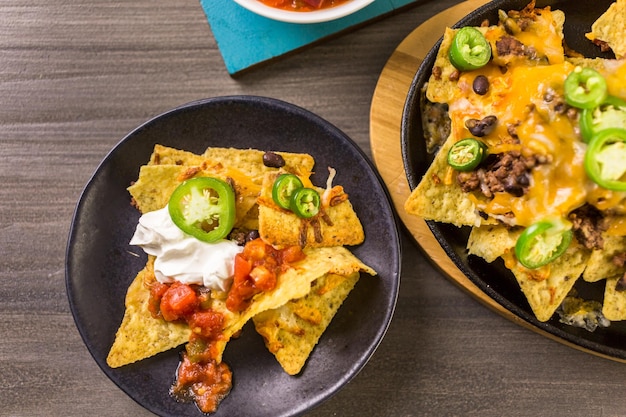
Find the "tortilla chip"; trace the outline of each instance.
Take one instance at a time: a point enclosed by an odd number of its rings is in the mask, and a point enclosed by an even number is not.
[[[612,278],[624,275],[624,267],[620,267],[611,262],[615,254],[626,252],[626,238],[619,236],[604,236],[604,250],[594,250],[589,259],[587,267],[583,274],[584,281],[595,282],[607,278]]]
[[[375,276],[375,271],[363,263],[349,251],[342,247],[305,249],[306,258],[278,276],[275,289],[258,294],[247,309],[239,313],[232,312],[226,308],[225,300],[220,298],[212,299],[210,308],[224,315],[224,327],[221,340],[216,343],[218,353],[217,360],[221,362],[221,356],[230,338],[242,329],[248,320],[264,311],[278,308],[291,300],[303,297],[310,292],[312,282],[327,274],[350,275],[361,270]],[[119,367],[154,355],[178,346],[188,341],[191,332],[187,324],[173,323],[153,318],[148,310],[149,290],[142,284],[148,274],[153,274],[153,258],[149,257],[147,265],[138,275],[130,286],[127,294],[125,315],[107,359],[107,363],[112,367]]]
[[[626,320],[626,291],[618,291],[616,287],[618,280],[622,277],[616,277],[607,279],[605,288],[602,312],[605,317],[609,320],[617,321],[620,320]]]
[[[494,219],[485,220],[479,214],[474,203],[468,194],[462,190],[454,178],[455,172],[447,163],[447,154],[454,142],[454,137],[450,136],[439,151],[434,160],[418,185],[411,193],[404,206],[407,213],[419,216],[427,220],[433,220],[459,226],[472,226],[495,223]]]
[[[262,184],[265,173],[273,171],[277,168],[266,167],[263,162],[263,151],[254,149],[250,149],[220,148],[210,147],[203,153],[203,157],[233,168],[243,173],[247,176],[256,184]],[[308,178],[310,176],[314,166],[314,161],[313,157],[307,154],[303,154],[282,152],[275,152],[284,158],[285,165],[282,169],[299,176]]]
[[[226,169],[219,165],[200,167],[190,167],[182,165],[145,165],[140,168],[139,178],[128,189],[136,205],[142,213],[149,212],[160,209],[166,206],[172,193],[189,175],[190,171],[194,174],[190,177],[215,177],[225,181],[229,178],[234,178],[236,201],[236,217],[235,226],[239,225],[256,204],[256,199],[260,188],[248,180],[243,174],[231,169]]]
[[[360,274],[356,272],[347,276],[328,274],[316,280],[309,294],[299,299],[290,301],[278,309],[269,310],[256,315],[253,319],[257,332],[263,336],[266,346],[287,373],[294,376],[299,373],[306,362],[310,354],[342,304],[359,279]]]
[[[148,290],[144,285],[144,281],[154,274],[153,269],[154,257],[149,256],[147,264],[144,269],[139,272],[128,289],[125,301],[126,308],[122,322],[116,334],[114,342],[106,359],[109,366],[115,368],[141,360],[176,347],[187,342],[191,333],[188,324],[154,319],[148,309],[148,305],[150,294]]]
[[[282,247],[298,245],[312,247],[326,247],[361,244],[365,237],[362,225],[349,200],[347,199],[338,204],[327,209],[326,214],[330,220],[330,224],[324,219],[317,218],[314,220],[319,226],[320,237],[316,238],[315,225],[311,222],[300,218],[293,213],[279,208],[272,201],[272,186],[279,173],[268,173],[265,178],[259,200],[259,232],[264,241],[276,247]],[[322,196],[325,189],[315,187]],[[303,227],[306,234],[306,239],[303,238]]]
[[[191,152],[168,147],[158,144],[156,144],[151,155],[148,165],[172,165],[195,166],[201,166],[206,159],[204,156],[198,155]]]
[[[543,322],[549,320],[566,297],[585,268],[590,253],[580,245],[573,242],[565,253],[547,266],[534,270],[527,269],[516,262],[510,268],[514,275],[531,308],[538,320]]]
[[[519,236],[522,230],[518,229],[511,229],[501,225],[495,225],[493,226],[486,226],[472,229],[469,236],[467,246],[469,254],[478,256],[490,263],[494,261],[499,257],[503,256],[514,247]]]
[[[507,265],[514,275],[531,308],[539,321],[548,321],[567,295],[585,268],[590,255],[579,243],[572,243],[568,251],[548,266],[534,270],[527,269],[517,262],[514,256],[514,247],[522,228],[510,229],[503,226],[491,226],[472,229],[468,242],[469,253],[482,257],[488,262],[492,262],[499,257],[503,257]]]
[[[611,49],[618,59],[626,56],[626,40],[623,32],[626,25],[626,0],[616,0],[592,25],[591,32],[585,34],[586,37],[592,41],[597,42],[606,43]]]

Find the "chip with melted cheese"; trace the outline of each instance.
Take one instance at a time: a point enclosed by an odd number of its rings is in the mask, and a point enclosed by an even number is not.
[[[314,165],[313,157],[303,154],[280,153],[286,163],[280,170],[263,165],[263,152],[250,149],[210,148],[202,155],[163,146],[156,145],[148,163],[140,168],[139,179],[128,188],[134,204],[143,213],[159,209],[166,205],[173,190],[185,179],[200,176],[218,177],[233,184],[236,194],[237,226],[258,227],[260,212],[257,202],[265,178],[279,172],[289,172],[298,174],[307,185],[311,186],[309,178]],[[231,337],[239,332],[249,320],[265,311],[278,309],[292,300],[304,300],[319,307],[327,302],[330,294],[336,301],[345,299],[362,271],[375,276],[376,272],[363,263],[342,245],[349,241],[328,238],[323,245],[304,245],[305,258],[278,274],[275,289],[256,294],[244,311],[232,312],[226,306],[225,297],[211,297],[209,308],[223,316],[224,322],[220,338],[216,345],[216,359],[220,362],[223,351]],[[153,318],[149,310],[149,286],[156,280],[153,268],[154,258],[150,255],[145,268],[135,277],[127,292],[124,316],[106,361],[112,367],[120,367],[146,358],[186,343],[192,331],[187,324]],[[340,227],[362,228],[348,201],[344,199],[338,207],[329,210],[331,218]],[[286,340],[283,347],[288,351],[307,352],[305,356],[299,356],[298,360],[305,361],[315,344],[308,338]],[[307,335],[322,333],[342,303],[338,302],[331,308],[319,308],[320,320],[315,328],[307,331]],[[265,217],[264,222],[272,230],[271,223],[285,224],[282,218],[291,214],[282,211]],[[324,283],[326,291],[319,290],[311,294],[312,282]],[[343,207],[349,208],[348,218],[357,225],[343,221]],[[340,285],[331,287],[331,282],[354,282],[350,286]],[[302,315],[300,310],[291,313]]]
[[[619,250],[612,247],[611,233],[616,236],[618,249],[626,233],[604,231],[605,249],[590,251],[576,237],[565,254],[551,263],[535,270],[526,269],[517,260],[514,249],[518,237],[526,227],[547,218],[566,218],[581,207],[590,206],[597,210],[611,228],[624,223],[617,220],[626,210],[626,193],[604,189],[588,178],[583,163],[586,145],[581,138],[577,114],[567,111],[563,97],[565,79],[578,66],[594,68],[604,76],[609,87],[609,94],[626,99],[626,61],[568,57],[563,46],[564,13],[548,8],[536,9],[532,1],[523,11],[500,12],[498,25],[478,27],[492,46],[492,60],[485,67],[471,71],[458,71],[449,62],[448,53],[456,29],[446,29],[424,96],[429,102],[445,104],[450,125],[450,134],[440,146],[432,163],[405,203],[406,212],[426,219],[472,228],[467,243],[468,252],[491,262],[501,257],[514,276],[539,321],[549,320],[580,277],[588,281],[597,281],[624,273],[624,267],[609,264],[610,257]],[[503,156],[510,153],[529,165],[526,189],[508,192],[503,181],[500,189],[487,186],[484,170],[468,174],[456,172],[447,162],[447,152],[458,140],[475,136],[467,123],[470,118],[479,121],[488,116],[496,116],[497,122],[491,131],[479,138],[487,147],[487,162],[500,171],[500,178],[506,177],[513,168]],[[472,83],[479,74],[490,81],[487,94],[474,93]],[[605,306],[617,305],[615,285],[607,283],[607,300]],[[619,309],[626,311],[626,304]]]
[[[350,202],[347,195],[341,187],[333,187],[330,191],[318,187],[308,186],[316,189],[321,196],[324,215],[314,218],[313,221],[301,218],[292,212],[282,209],[275,204],[272,198],[272,190],[274,182],[283,172],[266,173],[259,199],[259,232],[263,240],[275,247],[298,246],[318,247],[339,246],[346,245],[350,246],[357,245],[363,242],[365,237],[363,227]],[[329,196],[325,197],[327,191],[333,194],[335,199]]]

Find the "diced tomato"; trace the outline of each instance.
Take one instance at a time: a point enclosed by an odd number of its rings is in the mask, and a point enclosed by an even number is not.
[[[260,260],[265,258],[267,253],[268,247],[262,239],[256,239],[247,243],[244,248],[243,255],[246,258],[250,260]]]
[[[188,323],[192,331],[204,338],[209,339],[217,339],[220,334],[221,334],[223,326],[224,318],[222,314],[211,310],[204,311],[195,311],[188,319]]]
[[[192,313],[199,303],[198,298],[193,288],[188,285],[176,282],[163,294],[160,305],[160,309],[163,317],[166,321],[174,321],[182,318],[187,314]]]
[[[160,317],[160,303],[162,298],[165,293],[169,288],[169,285],[165,284],[156,281],[151,283],[149,287],[150,296],[148,305],[148,309],[153,317],[156,318]]]
[[[262,291],[270,290],[274,288],[276,284],[276,274],[263,265],[259,265],[254,268],[250,273],[250,277],[253,279],[255,287]]]
[[[284,263],[292,263],[297,262],[304,259],[306,256],[302,250],[299,246],[291,246],[286,248],[281,251],[281,261]]]

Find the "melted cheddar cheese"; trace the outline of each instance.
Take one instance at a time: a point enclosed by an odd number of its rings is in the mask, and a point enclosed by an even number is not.
[[[527,192],[520,197],[504,192],[497,192],[491,199],[475,191],[472,199],[480,211],[497,218],[504,215],[515,225],[528,226],[540,219],[552,216],[566,217],[573,210],[588,202],[603,211],[611,210],[621,213],[625,212],[626,193],[608,191],[598,186],[587,177],[583,164],[586,147],[580,136],[577,114],[563,111],[563,82],[576,66],[565,60],[561,39],[553,25],[542,22],[515,36],[517,40],[536,49],[539,60],[511,60],[505,69],[492,63],[478,70],[461,73],[453,97],[448,103],[451,122],[451,133],[456,140],[473,136],[465,124],[468,119],[480,119],[493,114],[499,119],[496,128],[481,139],[487,144],[490,155],[517,150],[524,155],[539,155],[544,162],[534,167],[531,172],[531,182]],[[626,65],[622,62],[617,64],[608,65],[601,71],[608,81],[610,94],[626,99]],[[489,81],[489,92],[484,95],[475,94],[472,89],[473,80],[479,75],[485,75]],[[492,27],[485,31],[485,35],[493,45],[499,37],[506,36],[501,27]],[[551,13],[544,13],[539,18],[550,19]],[[515,137],[510,133],[513,126]]]

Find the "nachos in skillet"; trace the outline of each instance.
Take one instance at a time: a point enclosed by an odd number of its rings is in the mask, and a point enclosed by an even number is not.
[[[621,185],[626,168],[622,150],[621,130],[606,133],[605,126],[613,126],[626,115],[617,100],[626,98],[623,87],[624,66],[620,60],[586,59],[568,49],[563,42],[564,13],[548,8],[538,9],[532,2],[521,11],[499,11],[499,22],[476,27],[446,30],[429,80],[425,88],[427,138],[430,150],[438,152],[432,164],[405,204],[407,212],[432,220],[471,228],[467,247],[470,254],[480,256],[490,263],[501,257],[506,267],[511,270],[537,319],[547,322],[558,310],[570,324],[580,324],[589,329],[608,324],[606,318],[620,320],[626,317],[610,313],[613,296],[619,292],[614,282],[624,275],[621,246],[625,235],[623,219],[626,197]],[[589,280],[607,278],[606,293],[603,312],[596,306],[570,296],[577,279]],[[605,87],[592,88],[596,81]],[[596,142],[596,135],[607,136]],[[591,119],[586,127],[581,121]],[[611,268],[598,268],[609,263]]]
[[[342,187],[332,184],[333,169],[325,188],[314,187],[309,178],[315,163],[310,155],[221,148],[210,148],[201,155],[157,145],[148,163],[141,167],[138,180],[129,187],[133,203],[143,214],[131,244],[140,245],[148,254],[148,262],[132,283],[126,295],[126,311],[106,362],[112,367],[123,366],[187,343],[172,392],[180,400],[193,399],[203,412],[214,412],[222,398],[229,393],[233,375],[221,358],[227,343],[239,333],[246,322],[263,312],[265,319],[255,322],[269,349],[288,374],[298,374],[326,327],[358,279],[361,271],[374,275],[374,271],[356,258],[342,244],[356,245],[364,240],[363,229]],[[275,199],[261,197],[275,194],[277,198],[303,189],[310,190],[306,196],[318,195],[319,205],[302,198],[288,208],[279,206]],[[271,313],[288,303],[307,307],[282,312],[278,320]],[[271,227],[274,222],[297,224],[298,234],[287,229]],[[277,336],[262,330],[268,326],[296,337]],[[286,178],[298,182],[298,186],[277,180]],[[313,240],[301,239],[312,229]],[[326,292],[311,291],[320,286],[326,288]],[[327,291],[332,298],[322,297]]]

